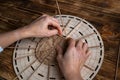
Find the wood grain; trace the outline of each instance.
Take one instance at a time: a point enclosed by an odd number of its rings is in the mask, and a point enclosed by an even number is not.
[[[77,16],[85,19],[92,23],[97,29],[100,33],[103,39],[105,48],[105,53],[104,60],[102,66],[100,70],[94,79],[95,80],[114,80],[116,63],[118,46],[119,46],[120,34],[120,1],[118,0],[58,0],[59,4],[62,14],[65,14]],[[52,16],[56,14],[57,8],[55,2],[55,0],[0,0],[0,33],[9,31],[26,25],[30,23],[37,18],[43,14],[48,14]],[[0,76],[7,79],[8,80],[12,80],[15,76],[15,75],[12,64],[12,57],[13,49],[5,49],[0,55]],[[118,75],[117,80],[120,80],[120,64],[119,62]]]

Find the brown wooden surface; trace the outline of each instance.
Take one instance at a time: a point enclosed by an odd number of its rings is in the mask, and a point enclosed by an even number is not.
[[[85,19],[92,23],[97,29],[100,33],[103,39],[105,48],[105,53],[104,60],[102,66],[100,70],[94,79],[95,80],[114,80],[115,71],[117,56],[118,52],[118,48],[120,39],[120,0],[58,0],[61,10],[62,14],[65,14],[77,16]],[[27,24],[28,24],[38,17],[42,15],[44,13],[51,15],[53,15],[57,14],[57,10],[55,2],[55,0],[12,0],[0,0],[0,33],[5,32],[16,29],[16,28],[21,27]],[[12,80],[15,76],[12,63],[12,57],[13,49],[5,49],[0,55],[0,76],[7,79],[8,80]],[[119,67],[118,76],[117,80],[120,80],[120,64],[119,62]]]

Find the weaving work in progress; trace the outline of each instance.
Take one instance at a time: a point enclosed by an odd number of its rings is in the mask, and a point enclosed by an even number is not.
[[[17,77],[15,79],[19,78],[20,80],[24,79],[22,80],[64,80],[64,79],[63,75],[61,75],[56,59],[56,54],[57,54],[56,50],[56,46],[59,44],[63,49],[65,52],[67,45],[67,38],[71,37],[72,38],[76,40],[82,39],[81,40],[86,43],[87,43],[92,54],[86,62],[83,69],[80,71],[82,72],[81,75],[84,80],[88,80],[86,79],[92,80],[99,70],[103,60],[104,54],[104,49],[103,42],[100,36],[100,35],[94,27],[89,23],[83,19],[81,19],[81,18],[69,15],[61,15],[61,13],[59,5],[57,0],[56,1],[56,3],[58,10],[59,15],[54,16],[54,18],[56,18],[60,24],[63,32],[63,36],[54,36],[47,38],[34,38],[31,40],[24,40],[18,41],[18,42],[14,51],[13,59],[13,63],[14,67]],[[22,50],[18,47],[23,47],[23,46],[27,48],[24,50],[23,48]],[[50,29],[52,28],[50,27],[49,27]]]
[[[0,80],[120,80],[120,0],[0,0]]]
[[[58,35],[47,38],[34,38],[26,39],[18,41],[15,48],[13,57],[13,61],[14,69],[18,78],[21,80],[62,80],[62,79],[64,80],[64,78],[61,74],[59,70],[58,65],[56,59],[56,47],[58,43],[65,51],[65,49],[67,45],[67,40],[66,38],[70,37],[76,40],[80,39],[84,42],[88,44],[89,49],[92,53],[89,57],[84,66],[81,74],[84,80],[92,80],[97,73],[101,66],[103,60],[104,54],[104,49],[103,42],[97,30],[89,23],[83,19],[74,16],[68,15],[61,15],[63,21],[63,25],[66,27],[62,27],[63,32],[63,36],[60,36]],[[60,17],[61,16],[57,15],[54,17],[60,22]],[[62,23],[59,24],[61,24],[62,26]]]
[[[16,10],[16,18],[13,14],[15,13],[4,13],[7,15],[2,15],[0,19],[7,24],[11,23],[13,27],[13,24],[19,28],[14,28],[10,31],[0,34],[0,53],[8,53],[11,49],[11,54],[4,54],[0,55],[0,60],[2,64],[0,66],[1,69],[0,74],[0,79],[17,80],[84,80],[111,79],[117,80],[117,77],[119,80],[119,60],[120,56],[119,51],[120,53],[119,38],[119,30],[118,26],[114,25],[107,25],[112,18],[117,15],[107,14],[111,11],[103,8],[97,8],[101,10],[96,12],[96,7],[88,5],[86,4],[91,4],[85,2],[85,6],[83,1],[77,1],[70,0],[72,1],[58,0],[54,0],[50,1],[34,0],[26,1],[27,5],[22,0],[18,2],[16,1],[13,2],[11,1],[0,3],[11,8]],[[9,14],[8,18],[5,17]],[[18,15],[20,12],[24,12]],[[107,12],[104,13],[105,9]],[[11,22],[11,20],[14,21],[15,22]],[[5,77],[7,75],[10,77]],[[107,20],[107,16],[108,18],[108,23]],[[11,71],[12,73],[8,72]],[[99,17],[102,16],[102,18]],[[19,22],[20,26],[18,24]],[[113,20],[114,22],[114,17]],[[115,74],[110,74],[113,73]]]
[[[37,46],[36,51],[36,56],[39,61],[42,62],[46,55],[50,55],[49,56],[44,62],[44,64],[49,64],[47,63],[53,64],[54,67],[54,63],[56,62],[53,62],[57,60],[55,60],[56,58],[56,53],[57,55],[56,48],[55,48],[58,44],[62,44],[60,45],[64,48],[62,49],[65,49],[65,45],[67,41],[66,42],[65,38],[58,36],[53,36],[53,37],[46,39],[46,38],[41,40]]]

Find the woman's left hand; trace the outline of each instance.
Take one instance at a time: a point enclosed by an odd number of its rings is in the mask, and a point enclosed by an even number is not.
[[[61,35],[62,34],[62,30],[59,24],[58,20],[52,17],[47,15],[44,15],[38,18],[38,19],[34,21],[30,24],[24,27],[27,31],[26,32],[29,36],[27,37],[47,37],[52,36],[57,34]],[[51,29],[49,29],[50,26]]]

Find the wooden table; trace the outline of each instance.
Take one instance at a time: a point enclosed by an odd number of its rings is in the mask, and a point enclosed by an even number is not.
[[[115,71],[117,56],[118,52],[118,48],[120,39],[120,1],[118,0],[58,0],[61,10],[62,14],[65,14],[77,16],[85,19],[93,24],[97,29],[100,33],[103,39],[105,48],[105,53],[104,60],[102,66],[100,70],[94,79],[95,80],[114,80]],[[0,33],[10,31],[28,24],[44,13],[51,15],[51,16],[54,15],[58,14],[57,12],[57,8],[54,0],[13,0],[0,0]],[[0,76],[8,80],[12,80],[15,76],[12,63],[12,57],[13,49],[5,49],[0,55]],[[117,80],[120,80],[120,64],[119,62],[119,67]]]

